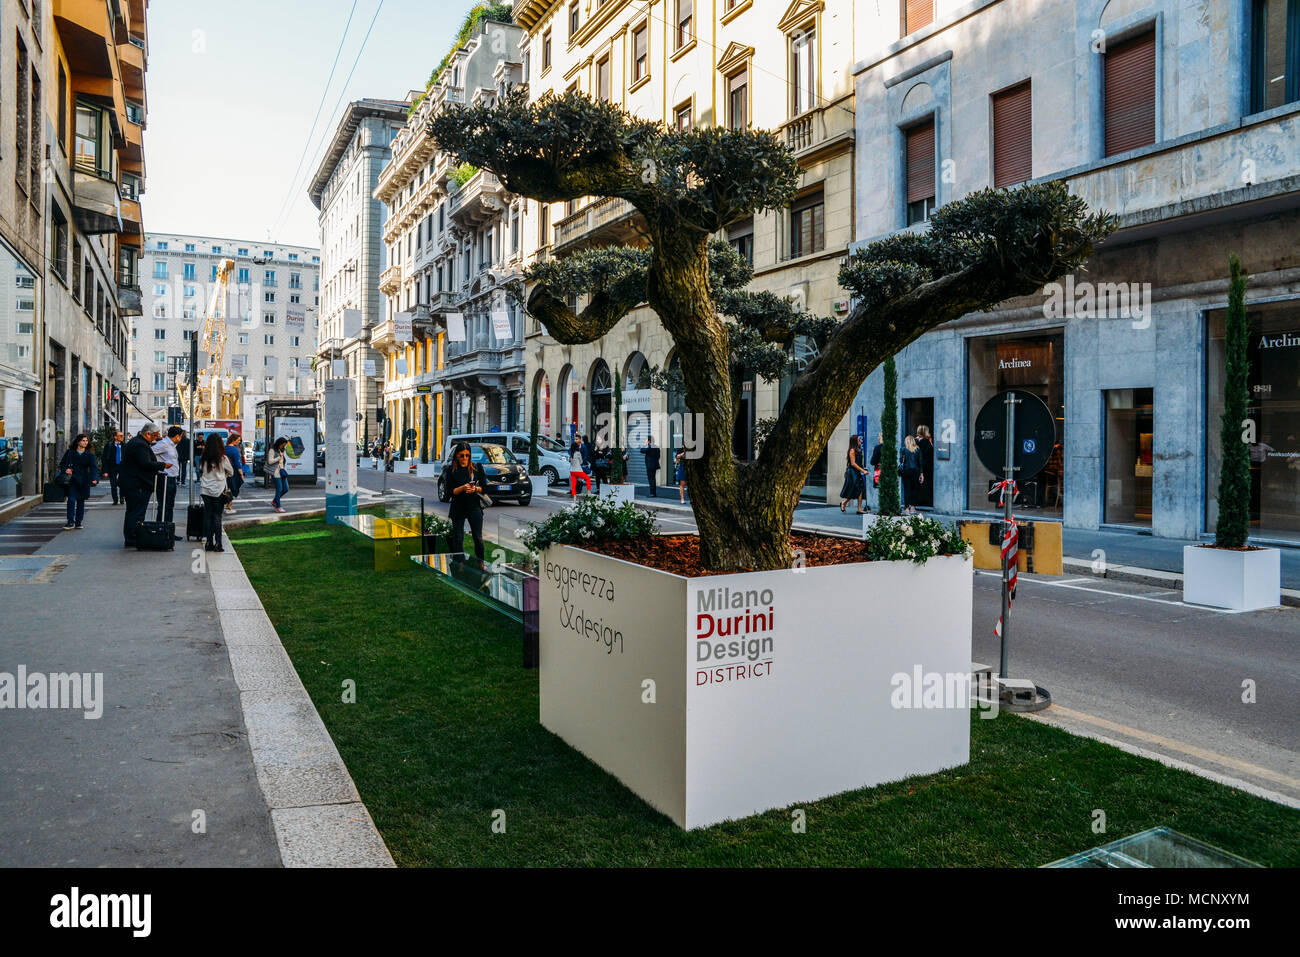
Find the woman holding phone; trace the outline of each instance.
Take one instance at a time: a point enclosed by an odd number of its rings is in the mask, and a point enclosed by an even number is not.
[[[486,489],[486,476],[481,465],[473,463],[470,446],[462,441],[453,449],[452,464],[445,486],[451,489],[451,501],[449,515],[452,525],[450,544],[453,553],[463,551],[463,524],[467,519],[474,540],[475,554],[479,560],[484,560],[485,552],[482,533],[483,517],[483,505],[480,496]]]

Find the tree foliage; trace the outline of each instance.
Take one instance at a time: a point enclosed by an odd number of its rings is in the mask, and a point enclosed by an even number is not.
[[[897,448],[898,426],[897,374],[894,356],[888,356],[883,363],[883,403],[881,419],[881,475],[879,484],[877,513],[881,515],[896,516],[901,514],[899,470],[899,453]]]
[[[1249,532],[1251,489],[1249,447],[1246,438],[1249,399],[1247,350],[1249,337],[1245,306],[1246,277],[1236,254],[1230,254],[1230,282],[1225,335],[1224,409],[1221,420],[1221,458],[1215,547],[1239,549],[1245,546]]]

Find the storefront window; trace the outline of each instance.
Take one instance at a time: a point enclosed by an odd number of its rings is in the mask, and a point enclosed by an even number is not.
[[[1251,534],[1256,537],[1300,541],[1300,301],[1258,305],[1247,310],[1249,417],[1257,440],[1251,444]],[[1217,520],[1219,475],[1221,464],[1221,423],[1225,366],[1225,312],[1221,310],[1208,314],[1207,382],[1206,531],[1213,531]]]
[[[1016,513],[1060,514],[1063,501],[1063,451],[1065,434],[1064,403],[1064,336],[1062,332],[983,337],[969,339],[968,354],[967,499],[966,508],[979,511],[997,511],[996,501],[990,501],[989,492],[996,479],[980,462],[974,450],[974,424],[981,407],[998,392],[1013,388],[1028,391],[1043,399],[1056,421],[1056,442],[1047,464],[1037,476],[1017,476],[1019,492],[1015,505]]]
[[[35,346],[36,283],[34,274],[4,245],[0,243],[0,502],[25,494],[34,494],[38,483],[35,474],[37,458],[37,379],[34,366]]]

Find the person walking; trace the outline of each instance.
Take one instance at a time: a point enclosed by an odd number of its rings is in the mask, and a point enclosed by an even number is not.
[[[904,510],[905,514],[917,514],[916,506],[920,488],[924,480],[920,450],[913,436],[907,435],[904,439],[904,448],[900,455],[900,476],[902,480]]]
[[[222,521],[225,498],[229,494],[228,481],[233,475],[233,468],[219,434],[210,433],[202,450],[198,469],[200,494],[204,508],[204,523],[205,551],[224,551],[222,544]]]
[[[474,543],[476,556],[481,562],[485,554],[482,531],[483,517],[483,506],[480,496],[486,487],[486,476],[481,465],[473,463],[470,446],[462,441],[456,445],[453,451],[451,468],[445,485],[452,490],[449,517],[453,525],[450,537],[451,552],[463,551],[464,522],[468,521]]]
[[[177,452],[179,467],[179,474],[178,485],[182,487],[187,486],[189,466],[193,456],[192,446],[188,435],[183,433],[177,448]]]
[[[599,494],[603,482],[608,484],[612,461],[612,450],[603,446],[598,439],[597,444],[592,451],[591,466],[595,493]]]
[[[918,425],[916,433],[916,440],[921,456],[921,474],[918,505],[933,507],[934,484],[933,480],[934,446],[929,427],[925,425]]]
[[[152,444],[152,449],[156,457],[165,464],[165,481],[157,491],[158,503],[162,511],[162,521],[166,523],[174,522],[174,506],[179,476],[179,444],[185,433],[179,426],[172,426],[167,430],[167,434]],[[176,540],[181,540],[181,536],[175,536]]]
[[[581,444],[576,436],[572,443],[570,451],[570,477],[571,497],[577,495],[577,483],[583,483],[585,492],[591,493],[590,475],[585,471]]]
[[[840,508],[843,513],[849,500],[857,498],[857,514],[866,514],[863,506],[866,493],[866,470],[861,463],[861,439],[856,433],[850,436],[849,447],[846,453],[846,465],[844,482],[840,494],[841,499]]]
[[[288,491],[288,481],[284,466],[285,460],[285,455],[284,451],[288,441],[285,437],[276,438],[271,448],[267,451],[264,466],[266,473],[274,481],[275,495],[272,501],[272,508],[281,514],[286,511],[281,504],[282,498]]]
[[[686,489],[687,485],[685,461],[685,449],[677,453],[675,457],[675,481],[678,483],[680,503],[685,504],[687,500],[686,495]]]
[[[115,432],[112,438],[106,443],[100,458],[101,476],[109,480],[113,504],[117,506],[124,497],[119,494],[119,479],[121,466],[124,435],[120,430]]]
[[[137,546],[137,533],[139,524],[145,520],[149,501],[154,494],[156,476],[166,468],[166,464],[158,460],[151,446],[162,435],[152,423],[148,423],[123,448],[120,478],[120,484],[126,505],[123,523],[124,547],[133,548]]]
[[[869,465],[871,469],[872,481],[871,487],[876,490],[876,507],[879,508],[879,494],[878,490],[881,471],[883,440],[883,433],[878,433],[877,442],[874,447],[869,460]]]
[[[67,478],[67,522],[64,529],[82,529],[86,502],[92,487],[98,484],[95,454],[90,449],[90,440],[88,434],[82,433],[75,437],[72,444],[65,452],[59,464],[60,473]]]
[[[236,514],[236,510],[233,506],[233,501],[238,495],[243,483],[243,468],[242,449],[239,434],[231,432],[227,438],[224,452],[232,468],[232,473],[227,479],[227,484],[230,494],[225,504],[225,512],[229,514]]]
[[[651,436],[646,436],[645,445],[641,451],[645,459],[645,464],[651,497],[657,497],[657,476],[661,463],[661,450],[654,444]]]

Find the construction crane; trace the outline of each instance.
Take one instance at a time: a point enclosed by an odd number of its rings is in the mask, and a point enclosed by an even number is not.
[[[197,389],[194,398],[193,418],[198,419],[240,419],[242,415],[241,379],[230,377],[226,364],[225,349],[229,276],[235,264],[233,259],[228,258],[220,260],[199,346],[200,359]],[[188,406],[190,398],[188,385],[177,387],[183,407]],[[202,358],[203,354],[208,355],[206,364]]]

